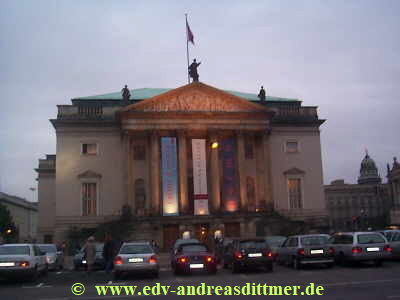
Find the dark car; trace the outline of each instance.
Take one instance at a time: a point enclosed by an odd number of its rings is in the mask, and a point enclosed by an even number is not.
[[[290,236],[278,250],[277,255],[277,263],[293,266],[294,269],[298,269],[307,264],[323,264],[328,267],[332,267],[334,262],[334,248],[328,245],[329,235],[323,234],[312,234],[308,235],[304,235]]]
[[[217,265],[216,258],[210,251],[206,244],[198,243],[186,243],[179,246],[175,252],[171,263],[174,274],[192,273],[199,271],[207,272],[211,274],[216,274],[217,270]]]
[[[100,243],[95,243],[96,249],[96,254],[95,261],[93,267],[93,268],[100,269],[104,269],[105,267],[105,263],[103,255],[103,250],[104,244]],[[84,255],[84,248],[81,248],[75,255],[73,260],[74,266],[74,270],[80,270],[81,268],[85,268],[86,270],[86,261]]]
[[[225,250],[223,264],[225,268],[231,267],[233,274],[249,268],[264,268],[268,271],[273,271],[273,255],[271,249],[265,239],[261,238],[254,238],[250,239],[241,239],[233,240],[232,243],[228,244]]]

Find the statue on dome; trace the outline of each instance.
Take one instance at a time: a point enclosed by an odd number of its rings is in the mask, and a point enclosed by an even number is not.
[[[129,101],[129,100],[131,96],[131,94],[126,84],[125,87],[121,90],[122,92],[122,97],[124,101]]]
[[[192,63],[189,67],[189,76],[194,80],[191,82],[198,82],[199,80],[199,75],[197,69],[201,63],[202,62],[197,63],[195,58]]]

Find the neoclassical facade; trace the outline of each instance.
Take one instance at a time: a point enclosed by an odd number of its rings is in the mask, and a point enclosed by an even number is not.
[[[394,157],[392,167],[387,163],[387,169],[388,189],[391,201],[392,208],[390,213],[391,223],[395,225],[400,226],[400,165],[397,161],[396,157]]]
[[[324,200],[319,126],[325,121],[318,118],[316,107],[304,107],[299,100],[267,96],[265,100],[260,100],[253,94],[220,90],[200,82],[196,82],[174,89],[131,89],[131,100],[123,101],[120,93],[72,99],[72,105],[59,105],[57,118],[51,120],[57,135],[57,154],[38,161],[40,214],[39,229],[41,236],[61,241],[70,226],[87,227],[94,226],[119,215],[123,205],[129,205],[135,217],[134,239],[154,239],[166,248],[185,231],[196,237],[211,236],[217,232],[229,236],[250,236],[272,233],[267,222],[274,211],[292,219],[308,222],[317,228],[325,226],[327,213]]]
[[[388,193],[387,185],[382,183],[374,160],[373,160],[367,152],[361,163],[359,176],[356,184],[346,184],[343,179],[331,181],[331,184],[324,187],[326,200],[330,218],[330,226],[332,231],[346,231],[374,229],[384,229],[390,222],[389,218],[391,206],[390,197]]]

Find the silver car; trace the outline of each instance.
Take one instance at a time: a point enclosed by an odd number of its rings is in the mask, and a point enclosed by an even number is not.
[[[37,244],[41,251],[46,253],[46,260],[48,265],[48,269],[51,270],[57,270],[62,269],[62,263],[63,259],[62,255],[63,255],[61,251],[57,251],[57,248],[55,244]]]
[[[333,255],[333,248],[328,246],[329,235],[323,234],[311,234],[309,235],[297,235],[288,237],[281,247],[278,248],[276,261],[280,264],[292,265],[294,269],[298,269],[307,264],[323,264],[331,268],[334,262]]]
[[[158,258],[156,254],[154,249],[151,247],[150,242],[132,242],[128,243],[124,243],[121,247],[119,252],[114,261],[114,276],[117,280],[123,273],[140,273],[145,272],[150,273],[154,277],[158,277],[159,271],[159,267]]]
[[[380,233],[376,232],[342,232],[333,234],[328,243],[334,248],[334,256],[338,264],[342,264],[347,261],[354,262],[372,261],[376,267],[381,266],[384,260],[390,258],[392,254],[392,250],[388,243],[387,239]]]
[[[4,245],[0,245],[0,277],[6,278],[19,277],[28,278],[32,280],[36,280],[39,274],[46,274],[48,269],[45,253],[41,251],[37,245],[33,244],[6,244]]]
[[[392,258],[395,259],[400,259],[400,230],[385,230],[383,233],[388,241],[390,246],[392,250]]]

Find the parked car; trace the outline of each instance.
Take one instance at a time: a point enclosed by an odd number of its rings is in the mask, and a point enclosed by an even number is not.
[[[323,234],[311,234],[307,235],[297,235],[288,237],[277,252],[277,263],[293,266],[294,269],[298,269],[307,264],[323,264],[330,268],[334,263],[334,249],[328,245],[329,235]]]
[[[46,260],[48,265],[48,269],[51,270],[57,270],[62,269],[63,255],[61,251],[57,251],[57,246],[54,244],[37,244],[41,251],[45,253],[46,255]]]
[[[275,259],[276,261],[276,255],[278,251],[278,250],[285,241],[287,238],[284,236],[266,236],[265,239],[268,244],[270,247],[273,254],[274,261]]]
[[[174,255],[171,263],[174,274],[186,273],[190,273],[198,271],[204,271],[213,274],[217,274],[217,265],[216,258],[211,252],[205,244],[199,243],[184,243],[179,246],[176,251]]]
[[[155,251],[151,246],[150,242],[131,242],[129,243],[125,243],[122,245],[120,250],[114,261],[114,277],[118,278],[124,273],[131,273],[146,272],[150,273],[154,277],[158,277],[159,271],[159,267],[158,258]]]
[[[199,240],[195,239],[177,239],[174,244],[172,250],[172,252],[176,252],[176,251],[179,247],[180,245],[194,243],[202,243]]]
[[[232,243],[228,244],[224,254],[223,266],[226,268],[230,267],[233,273],[239,272],[246,268],[262,267],[267,269],[269,271],[273,271],[273,255],[271,249],[265,239],[261,238],[254,238],[250,239],[246,238],[247,239],[236,239],[232,241]]]
[[[347,261],[354,262],[372,261],[377,266],[381,266],[384,260],[390,258],[392,254],[392,250],[386,238],[381,233],[375,232],[341,232],[333,235],[329,241],[330,246],[334,248],[334,253],[335,259],[340,265]]]
[[[0,246],[0,277],[8,278],[12,277],[23,278],[28,278],[33,280],[37,279],[38,275],[47,273],[48,267],[46,260],[45,253],[41,251],[37,245],[31,244],[5,244]]]
[[[395,259],[400,259],[400,230],[384,230],[383,233],[388,241],[389,245],[392,250],[392,258]]]
[[[96,253],[95,260],[93,267],[97,269],[104,269],[105,267],[105,263],[103,255],[103,250],[104,244],[100,243],[96,243],[95,245],[96,249]],[[74,270],[80,270],[81,268],[85,268],[86,270],[86,260],[84,256],[84,248],[82,247],[75,255],[73,260],[74,266]]]

